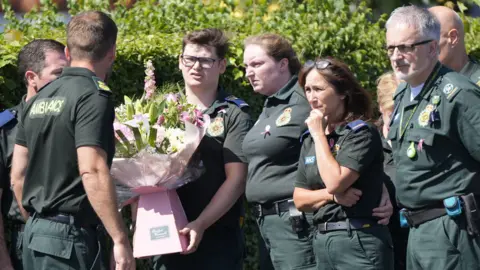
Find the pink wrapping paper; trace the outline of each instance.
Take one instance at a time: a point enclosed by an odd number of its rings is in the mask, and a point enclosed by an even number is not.
[[[175,253],[184,251],[188,245],[188,240],[186,236],[180,235],[177,232],[189,223],[188,222],[184,212],[179,198],[175,190],[166,190],[159,192],[141,195],[138,202],[137,219],[137,224],[133,243],[134,247],[134,257],[138,258],[158,255],[163,254]]]

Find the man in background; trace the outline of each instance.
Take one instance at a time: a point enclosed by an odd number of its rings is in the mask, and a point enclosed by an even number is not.
[[[67,61],[64,52],[64,45],[54,40],[48,39],[37,39],[27,44],[20,50],[17,61],[18,72],[22,80],[26,87],[27,93],[23,96],[21,101],[17,106],[0,113],[0,206],[1,210],[0,221],[0,262],[2,262],[2,269],[14,269],[19,270],[23,269],[22,265],[21,256],[22,251],[21,246],[24,224],[17,202],[13,198],[13,194],[10,188],[10,175],[11,162],[17,129],[18,120],[27,101],[37,94],[45,85],[59,76],[65,66],[67,66]],[[8,255],[4,231],[6,223],[10,225],[10,250]],[[10,222],[3,222],[6,217]]]

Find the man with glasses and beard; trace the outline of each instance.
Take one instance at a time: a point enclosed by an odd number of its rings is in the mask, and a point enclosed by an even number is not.
[[[478,222],[480,209],[476,209],[480,193],[480,111],[480,88],[463,76],[440,64],[438,59],[439,53],[440,25],[436,18],[427,10],[414,6],[408,6],[395,9],[386,23],[386,40],[387,52],[396,77],[405,82],[400,84],[394,96],[395,104],[387,140],[391,140],[395,164],[397,168],[395,183],[398,203],[403,208],[400,212],[400,221],[403,226],[410,228],[407,252],[407,269],[477,269],[480,264],[480,243]]]

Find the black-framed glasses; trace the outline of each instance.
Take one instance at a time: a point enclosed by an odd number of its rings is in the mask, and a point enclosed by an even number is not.
[[[331,65],[332,64],[329,60],[325,59],[322,59],[317,61],[309,60],[304,64],[305,69],[306,68],[309,68],[315,66],[315,68],[321,70],[325,69]]]
[[[203,68],[207,69],[211,68],[216,61],[220,59],[209,58],[207,57],[198,57],[186,55],[181,55],[182,63],[184,66],[189,67],[193,67],[197,61],[198,63],[199,61],[199,65]]]
[[[395,46],[389,46],[386,48],[387,52],[387,54],[390,58],[394,53],[396,48],[398,49],[399,53],[404,54],[413,52],[417,46],[418,46],[429,43],[430,42],[434,40],[430,39],[428,40],[426,40],[414,43],[409,45],[403,44]]]

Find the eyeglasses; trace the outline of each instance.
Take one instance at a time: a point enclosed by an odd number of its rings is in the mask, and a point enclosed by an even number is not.
[[[198,57],[185,55],[181,55],[182,63],[184,66],[189,67],[193,67],[197,61],[198,61],[201,67],[207,69],[211,68],[213,65],[218,59],[209,58],[205,57]]]
[[[323,59],[316,61],[308,60],[304,65],[305,68],[309,68],[315,66],[315,68],[321,70],[325,69],[331,65],[331,63],[329,60],[325,59]]]
[[[428,40],[427,40],[411,44],[412,45],[407,45],[403,44],[395,46],[389,46],[386,48],[387,52],[387,54],[390,58],[394,53],[396,48],[398,49],[399,53],[404,54],[413,52],[417,46],[429,43],[429,42],[434,41],[430,39]]]

